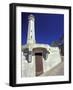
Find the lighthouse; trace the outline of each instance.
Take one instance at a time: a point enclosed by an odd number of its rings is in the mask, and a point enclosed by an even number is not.
[[[28,18],[28,31],[27,40],[27,44],[35,44],[36,40],[35,42],[35,18],[31,13]]]
[[[21,64],[22,72],[21,70],[22,74],[21,76],[24,77],[30,77],[39,76],[55,67],[56,66],[61,62],[61,56],[60,58],[59,48],[57,47],[52,47],[48,44],[42,43],[43,44],[39,43],[36,43],[35,32],[35,20],[38,18],[35,18],[35,16],[31,14],[28,16],[28,23],[27,38],[27,43],[24,45],[22,45],[22,66]]]

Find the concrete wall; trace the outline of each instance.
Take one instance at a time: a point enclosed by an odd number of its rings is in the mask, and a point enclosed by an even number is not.
[[[50,47],[49,50],[50,48],[50,54],[48,54],[48,56],[47,60],[44,60],[43,58],[43,65],[44,71],[43,69],[44,72],[48,71],[57,65],[61,62],[61,57],[60,56],[59,49],[58,48],[54,48]],[[29,64],[25,58],[26,57],[22,55],[22,77],[34,77],[35,75],[35,71],[36,73],[35,68],[36,68],[35,65],[35,56],[32,56],[32,62],[30,63]]]
[[[22,55],[22,62],[21,69],[22,77],[30,77],[35,76],[35,57],[33,55],[32,59],[32,62],[30,63],[29,64],[25,58],[26,57]]]
[[[44,60],[43,58],[43,62],[44,72],[48,71],[57,65],[61,62],[61,58],[58,47],[56,50],[53,50],[52,48],[52,53],[51,51],[49,55],[48,53],[48,57],[47,60]]]

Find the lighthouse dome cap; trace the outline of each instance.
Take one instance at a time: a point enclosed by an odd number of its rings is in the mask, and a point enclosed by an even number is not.
[[[35,18],[33,14],[30,14],[28,17],[29,20],[34,20]]]

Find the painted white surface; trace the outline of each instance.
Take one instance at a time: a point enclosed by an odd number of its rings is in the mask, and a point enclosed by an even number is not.
[[[27,40],[27,44],[31,44],[35,43],[35,18],[32,14],[28,16],[28,29]]]
[[[46,72],[50,70],[55,67],[56,65],[58,65],[59,63],[61,63],[61,57],[60,57],[59,49],[54,49],[54,48],[52,49],[51,47],[52,52],[50,51],[50,54],[48,54],[48,57],[47,60],[45,60],[43,59],[43,67],[44,67],[44,72]],[[54,50],[53,50],[54,49]]]
[[[21,70],[22,74],[22,77],[34,77],[35,75],[35,57],[33,55],[32,60],[31,64],[30,62],[29,64],[25,58],[26,57],[22,55],[22,69],[21,67],[22,71]]]
[[[28,3],[34,3],[47,4],[51,4],[62,5],[66,5],[70,6],[68,5],[73,5],[73,0],[1,0],[0,3],[0,13],[1,11],[0,16],[0,42],[1,40],[0,49],[0,89],[3,90],[21,90],[19,89],[24,90],[24,89],[29,90],[29,89],[32,90],[38,90],[36,89],[41,90],[49,90],[47,89],[52,90],[66,90],[64,89],[68,90],[72,90],[73,88],[73,83],[72,84],[68,84],[56,85],[52,85],[40,86],[36,87],[38,86],[32,87],[33,86],[29,87],[26,87],[12,88],[8,86],[9,78],[9,3],[15,2]],[[72,77],[72,82],[73,82],[73,78]],[[73,43],[72,41],[72,45],[73,47]],[[73,8],[72,11],[73,13]],[[72,74],[73,76],[73,71]],[[71,33],[73,34],[73,32]],[[72,36],[73,39],[73,35]],[[73,64],[73,62],[71,63]],[[73,65],[72,66],[73,69]],[[73,18],[72,19],[73,21]],[[73,51],[73,48],[72,49]]]
[[[42,58],[43,61],[43,73],[44,73],[50,70],[55,67],[55,66],[58,65],[59,63],[61,63],[61,57],[60,56],[59,48],[58,47],[51,47],[49,45],[46,45],[46,44],[30,44],[30,46],[29,47],[27,46],[27,48],[31,48],[33,50],[33,48],[37,48],[38,47],[47,49],[48,52],[50,52],[50,54],[47,55],[48,58],[45,60]],[[22,72],[22,77],[34,77],[34,76],[37,76],[35,74],[37,72],[35,71],[36,65],[35,65],[35,56],[32,56],[32,62],[31,63],[29,63],[26,61],[25,56],[22,55],[22,65],[21,66],[22,66],[22,71],[21,71]],[[40,67],[39,65],[38,67]],[[26,45],[25,45],[26,46]],[[26,48],[26,47],[25,47]]]

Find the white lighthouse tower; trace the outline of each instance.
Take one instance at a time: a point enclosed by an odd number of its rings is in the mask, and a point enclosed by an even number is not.
[[[27,44],[35,44],[36,40],[35,42],[35,19],[33,15],[31,15],[33,14],[29,15],[28,20],[28,31],[27,40]]]

